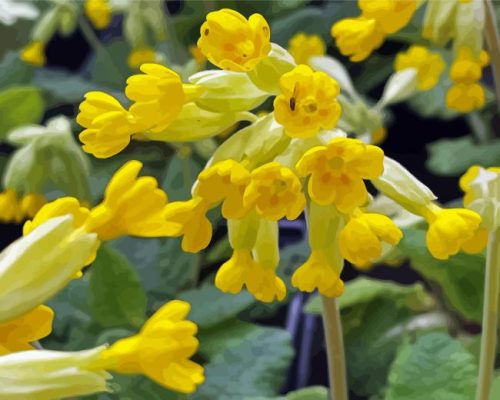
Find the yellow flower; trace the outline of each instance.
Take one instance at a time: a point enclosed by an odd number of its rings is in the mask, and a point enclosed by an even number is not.
[[[332,25],[331,32],[332,37],[336,40],[336,44],[340,52],[345,56],[349,56],[351,61],[356,62],[364,60],[376,49],[382,45],[385,37],[384,33],[375,19],[361,17],[356,18],[351,18],[343,19]]]
[[[195,60],[197,64],[202,65],[208,60],[197,45],[192,45],[190,46],[189,47],[189,52],[194,60]]]
[[[398,71],[409,68],[413,68],[417,70],[417,88],[420,90],[430,90],[438,83],[441,75],[445,68],[445,64],[440,54],[429,51],[426,47],[416,45],[412,45],[407,51],[398,54],[395,61],[395,70]]]
[[[296,34],[290,39],[289,44],[289,53],[294,57],[296,64],[307,64],[310,57],[317,56],[321,56],[325,55],[326,50],[326,46],[322,38],[318,35],[313,34],[311,35],[307,35],[301,32]]]
[[[138,48],[131,51],[127,59],[128,66],[132,69],[137,69],[143,64],[150,63],[154,63],[156,60],[156,51],[148,47],[141,47],[143,48]]]
[[[217,163],[207,168],[200,173],[198,177],[198,184],[195,190],[195,195],[199,196],[206,200],[209,204],[218,203],[223,201],[222,210],[223,217],[227,219],[232,219],[241,218],[247,211],[243,205],[243,195],[246,187],[250,179],[250,173],[244,166],[233,160],[226,160]]]
[[[137,120],[140,125],[146,127],[154,132],[159,132],[166,129],[176,118],[181,111],[183,105],[196,97],[201,93],[199,87],[195,85],[183,84],[179,75],[175,72],[159,64],[144,64],[139,67],[143,74],[134,75],[128,78],[125,93],[128,98],[134,102],[129,111]]]
[[[210,242],[212,235],[212,226],[206,215],[208,208],[207,202],[202,197],[195,197],[187,201],[181,201],[169,203],[165,209],[164,218],[170,223],[177,227],[177,231],[171,236],[183,236],[182,245],[183,251],[187,252],[196,253],[207,247]]]
[[[429,224],[429,226],[426,237],[426,243],[430,252],[435,258],[444,260],[464,249],[465,246],[474,244],[469,241],[475,237],[481,222],[481,217],[475,212],[470,210],[457,208],[455,209],[443,209],[435,205],[429,207],[428,212],[425,216]]]
[[[195,336],[197,329],[196,324],[185,319],[190,309],[189,303],[183,301],[175,300],[164,304],[144,325],[138,334],[115,342],[110,348],[104,350],[91,367],[91,369],[104,369],[125,374],[143,374],[157,383],[167,388],[184,393],[191,393],[195,391],[197,386],[204,381],[203,367],[190,360],[198,348],[199,343]]]
[[[21,209],[25,217],[32,218],[36,215],[36,213],[48,202],[44,195],[36,193],[31,193],[22,197],[20,204]]]
[[[387,130],[384,126],[380,126],[379,128],[372,132],[371,137],[371,141],[372,143],[377,145],[383,142],[384,142],[387,137]]]
[[[462,113],[468,113],[475,110],[480,109],[485,105],[485,93],[484,88],[478,83],[468,84],[459,83],[451,86],[448,91],[446,97],[446,103],[449,108]]]
[[[276,97],[274,101],[275,120],[285,127],[286,134],[292,137],[306,138],[316,135],[319,130],[333,128],[340,117],[341,108],[336,98],[339,94],[340,90],[338,83],[324,72],[314,72],[309,66],[299,65],[291,71],[281,76],[280,81],[281,94]]]
[[[100,29],[104,29],[110,24],[112,15],[110,6],[108,0],[85,0],[84,7],[85,14],[92,23],[95,28]]]
[[[97,233],[100,240],[110,240],[123,235],[129,235],[143,237],[158,237],[175,235],[179,229],[178,224],[173,224],[165,220],[164,211],[168,200],[165,192],[159,188],[156,179],[149,176],[137,177],[142,167],[142,162],[132,160],[123,165],[113,176],[107,185],[103,202],[91,210],[90,215],[86,222],[86,226],[89,231]]]
[[[366,202],[368,195],[363,179],[374,179],[382,175],[384,154],[380,148],[372,145],[367,145],[358,139],[335,138],[328,145],[313,147],[305,153],[296,165],[296,169],[299,176],[310,176],[308,186],[308,193],[315,202],[322,205],[334,204],[338,210],[344,213],[348,213],[357,207],[361,206]]]
[[[21,351],[33,349],[33,347],[30,343],[46,337],[51,333],[54,314],[52,309],[44,305],[41,305],[14,319],[0,324],[0,355]]]
[[[39,41],[35,41],[25,46],[21,51],[20,58],[26,63],[39,67],[45,65],[46,61],[45,52],[45,44]]]
[[[119,153],[130,143],[130,138],[132,134],[140,129],[134,119],[122,106],[114,97],[102,92],[88,92],[85,96],[85,100],[80,104],[77,122],[86,129],[80,133],[79,138],[84,145],[82,150],[93,155],[98,158],[107,158]]]
[[[301,213],[305,206],[305,198],[303,194],[300,181],[291,169],[284,167],[279,162],[270,162],[252,171],[251,176],[251,180],[245,191],[244,198],[244,206],[249,208],[254,207],[258,215],[267,219],[276,221],[285,217],[290,220],[296,219]]]
[[[475,57],[470,49],[466,48],[459,49],[458,55],[451,65],[450,72],[450,77],[454,83],[471,84],[478,82],[482,77],[482,70],[489,62],[489,55],[483,50],[478,57]]]
[[[416,10],[417,0],[358,0],[359,7],[362,11],[362,15],[367,18],[372,18],[377,21],[382,31],[387,34],[391,34],[400,30],[408,24]]]
[[[12,189],[6,189],[5,191],[0,193],[0,222],[7,223],[20,223],[23,218],[23,212],[20,205],[18,201],[16,192]]]
[[[326,251],[320,250],[313,250],[308,260],[295,271],[292,277],[292,285],[302,291],[307,292],[311,292],[317,289],[322,295],[330,297],[339,297],[343,292],[344,288],[344,284],[340,277],[340,269],[329,260],[331,260]]]
[[[253,14],[247,19],[242,15],[236,11],[229,9],[222,9],[220,10],[208,13],[206,20],[202,25],[200,29],[200,37],[197,44],[201,51],[211,63],[222,69],[233,71],[250,71],[271,51],[270,38],[270,29],[268,23],[261,14]]]
[[[339,237],[340,249],[342,256],[353,264],[361,267],[365,266],[381,256],[382,252],[382,241],[396,246],[402,238],[402,232],[392,220],[385,215],[361,212],[356,214],[347,223],[342,230]]]

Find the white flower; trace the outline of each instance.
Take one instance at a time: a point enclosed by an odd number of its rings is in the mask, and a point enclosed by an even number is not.
[[[36,19],[39,15],[39,11],[37,7],[30,3],[18,0],[0,0],[0,23],[7,25],[12,25],[17,22],[18,19],[25,19],[32,20]]]

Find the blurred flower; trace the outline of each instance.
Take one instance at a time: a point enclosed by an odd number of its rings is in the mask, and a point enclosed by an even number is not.
[[[26,63],[35,66],[39,67],[45,65],[46,61],[45,52],[45,44],[39,41],[35,41],[30,43],[21,50],[20,58]]]
[[[408,24],[416,10],[417,4],[417,0],[358,0],[358,5],[361,10],[364,17],[375,19],[384,33],[389,34],[395,33],[403,28]]]
[[[143,47],[141,48],[133,49],[128,56],[127,61],[128,66],[132,69],[137,69],[143,64],[150,63],[154,63],[156,60],[156,53],[154,49],[147,47]]]
[[[455,84],[450,87],[446,95],[446,103],[449,108],[462,113],[468,113],[483,107],[485,103],[485,93],[484,88],[479,84],[475,83],[473,84]]]
[[[46,198],[42,194],[34,193],[27,194],[18,199],[16,191],[12,189],[8,189],[0,193],[0,222],[7,223],[19,223],[28,218],[32,218],[41,207],[47,202]]]
[[[108,0],[85,0],[84,7],[85,14],[92,23],[95,28],[100,29],[104,29],[110,24],[112,15],[112,11]]]
[[[188,49],[192,57],[196,62],[196,63],[200,65],[204,65],[206,63],[207,59],[206,57],[201,50],[197,45],[190,45]]]
[[[316,56],[324,56],[326,51],[326,46],[322,38],[318,35],[313,34],[311,35],[307,35],[302,32],[296,34],[290,39],[288,51],[294,57],[296,64],[308,64],[309,58]]]
[[[413,45],[405,52],[398,53],[395,62],[395,70],[400,71],[409,68],[413,68],[417,70],[417,88],[420,90],[430,90],[438,83],[441,75],[445,68],[445,64],[440,54],[429,51],[428,49],[422,46]]]
[[[299,65],[291,71],[281,76],[280,80],[281,94],[274,99],[275,120],[284,126],[286,134],[292,137],[304,138],[314,136],[322,129],[330,129],[334,127],[341,115],[341,108],[336,98],[339,94],[340,90],[338,83],[324,72],[315,72],[309,67],[305,65]]]
[[[17,22],[18,19],[25,19],[32,20],[36,19],[39,15],[39,11],[37,7],[31,2],[27,1],[11,0],[4,0],[0,2],[0,22],[5,25],[12,25]]]
[[[236,11],[224,8],[220,10],[208,13],[206,20],[202,25],[200,29],[200,37],[197,44],[201,51],[211,63],[222,69],[233,71],[250,71],[271,51],[269,25],[262,15],[258,14],[251,15],[248,20],[242,15]]]

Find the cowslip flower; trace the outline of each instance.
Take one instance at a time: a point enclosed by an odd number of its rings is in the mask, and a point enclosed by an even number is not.
[[[250,180],[250,172],[241,164],[233,160],[224,160],[213,165],[203,170],[198,177],[198,183],[195,189],[195,196],[199,196],[205,200],[210,204],[217,204],[222,202],[222,206],[221,211],[224,218],[229,219],[241,218],[246,212],[243,202],[243,195],[246,187]]]
[[[159,64],[142,64],[139,69],[144,73],[135,75],[128,78],[125,93],[128,98],[134,102],[129,111],[131,115],[135,118],[140,125],[154,132],[159,132],[166,129],[175,119],[180,112],[184,104],[197,97],[201,92],[199,86],[188,84],[183,84],[179,75],[175,72]]]
[[[341,114],[341,108],[337,98],[340,92],[339,83],[324,72],[315,72],[307,65],[300,65],[281,76],[280,81],[281,93],[274,99],[274,114],[277,121],[285,127],[286,134],[292,137],[305,138],[314,136],[322,129],[330,129],[334,127]]]
[[[446,96],[446,103],[447,107],[462,113],[468,113],[481,108],[484,106],[486,99],[484,88],[479,84],[475,83],[471,84],[463,84],[459,83],[451,86],[448,90]]]
[[[121,339],[100,353],[98,359],[91,364],[89,370],[106,370],[126,374],[143,374],[157,383],[172,390],[184,393],[191,393],[195,391],[196,387],[204,381],[203,367],[189,359],[197,350],[199,343],[195,336],[197,329],[196,324],[185,319],[190,309],[189,303],[178,300],[173,300],[162,306],[144,325],[138,334],[127,338]]]
[[[48,336],[52,330],[52,324],[54,317],[54,313],[52,309],[44,305],[41,305],[16,318],[0,324],[0,356],[14,352],[34,349],[30,343]]]
[[[38,226],[25,236],[17,240],[2,251],[0,258],[0,322],[6,322],[22,315],[43,303],[65,286],[82,268],[87,260],[96,252],[99,242],[95,234],[86,232],[82,229],[75,228],[71,214],[61,217],[53,218]]]
[[[303,155],[296,165],[298,176],[305,177],[309,176],[308,192],[312,200],[321,205],[334,204],[338,210],[344,213],[348,213],[357,207],[361,206],[367,201],[368,193],[363,179],[377,179],[383,172],[384,153],[379,147],[368,145],[357,139],[341,138],[335,138],[325,146],[317,146],[310,149]]]
[[[399,53],[396,57],[395,64],[395,70],[400,71],[409,68],[414,68],[417,72],[417,88],[420,90],[430,90],[438,83],[441,75],[445,68],[445,64],[440,54],[429,51],[425,46],[412,45],[406,52]]]
[[[130,53],[127,58],[127,63],[130,68],[135,70],[139,68],[143,64],[150,63],[154,63],[156,60],[156,54],[155,50],[149,47],[142,47],[140,48],[133,49]]]
[[[267,219],[276,221],[285,217],[290,220],[296,219],[301,213],[305,206],[305,198],[302,192],[302,187],[300,181],[293,171],[277,162],[271,162],[259,167],[252,171],[250,182],[247,187],[244,194],[243,201],[245,208],[255,208],[256,213],[260,216]]]
[[[0,193],[0,221],[4,223],[19,223],[27,218],[32,218],[36,213],[47,201],[44,195],[37,193],[29,193],[19,198],[15,190],[11,189],[7,189]]]
[[[200,37],[197,44],[201,51],[211,63],[222,69],[242,72],[251,70],[271,51],[269,25],[261,14],[253,14],[247,19],[236,11],[229,9],[222,9],[207,14],[206,21],[200,26]]]
[[[99,29],[103,29],[110,25],[112,14],[110,5],[108,0],[85,0],[84,6],[84,10],[85,14],[95,28]]]
[[[302,32],[296,34],[290,39],[289,43],[288,52],[292,55],[294,59],[297,64],[308,64],[309,58],[316,56],[324,56],[326,52],[326,46],[322,38],[318,35],[312,34],[313,35],[308,35]]]
[[[403,236],[402,232],[390,218],[384,215],[372,213],[367,213],[357,210],[343,228],[339,236],[341,256],[356,266],[364,267],[382,255],[382,241],[392,245],[397,245]]]
[[[30,43],[21,50],[20,57],[25,63],[35,66],[40,67],[46,64],[45,50],[45,44],[39,41],[35,41]]]
[[[362,15],[367,18],[372,18],[376,20],[380,26],[380,29],[387,34],[391,34],[400,30],[408,24],[416,10],[417,4],[417,0],[358,0],[358,5],[362,12]]]

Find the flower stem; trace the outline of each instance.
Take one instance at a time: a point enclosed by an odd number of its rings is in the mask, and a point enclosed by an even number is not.
[[[496,22],[496,15],[492,0],[484,0],[485,8],[485,28],[484,33],[488,50],[490,54],[491,66],[493,73],[495,90],[498,110],[500,111],[500,37]]]
[[[485,285],[483,311],[482,332],[479,371],[476,394],[476,400],[488,400],[493,376],[494,364],[496,356],[497,342],[498,319],[500,278],[500,229],[490,233],[487,251]]]
[[[327,354],[331,397],[332,400],[348,400],[348,395],[346,375],[345,359],[343,339],[342,329],[340,315],[335,299],[322,296],[323,311],[322,315]]]

